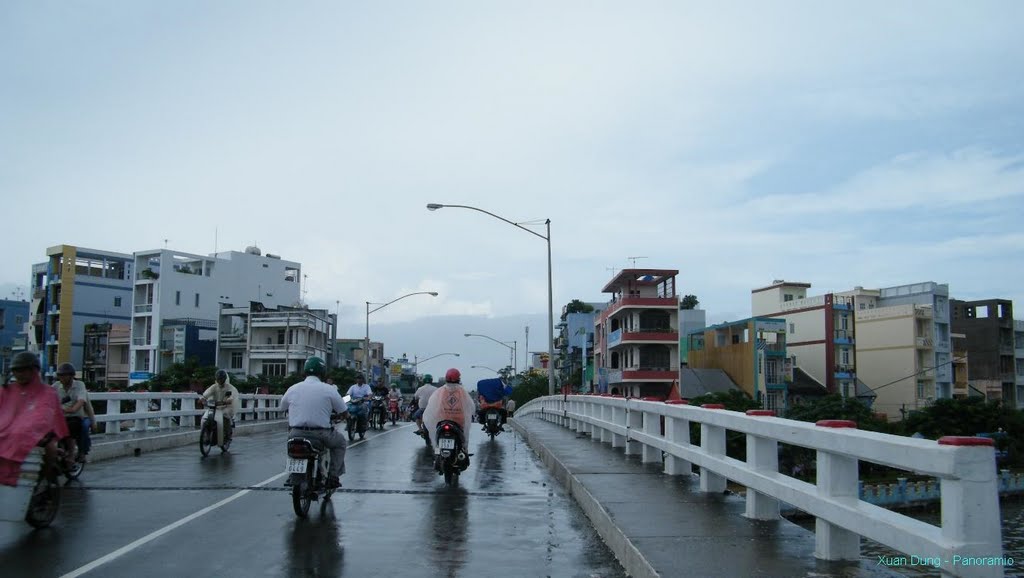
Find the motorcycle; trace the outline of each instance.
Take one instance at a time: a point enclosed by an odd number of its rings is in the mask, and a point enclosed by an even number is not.
[[[207,403],[206,411],[202,419],[199,440],[200,451],[203,457],[207,457],[214,446],[220,446],[222,453],[227,452],[231,443],[233,426],[229,423],[225,429],[223,408],[232,403],[227,399],[219,403],[211,402]]]
[[[490,439],[494,439],[502,431],[502,403],[499,401],[494,404],[482,404],[484,421],[483,424],[485,432],[489,435]]]
[[[68,482],[78,479],[85,469],[85,462],[79,460],[79,454],[80,448],[76,445],[73,450],[68,440],[63,440],[59,445],[58,457],[59,469],[61,474],[66,477]]]
[[[389,397],[388,402],[387,413],[392,425],[396,425],[396,421],[398,420],[400,412],[399,406],[399,402],[398,398],[393,398]]]
[[[292,437],[287,440],[287,453],[286,472],[290,473],[288,483],[291,487],[291,492],[293,508],[297,516],[303,518],[307,517],[311,502],[319,500],[322,495],[324,505],[329,501],[336,489],[327,485],[331,463],[330,452],[319,440],[302,437]],[[331,420],[332,426],[340,420],[340,416],[332,414]]]
[[[366,398],[361,398],[348,401],[347,409],[348,413],[347,428],[347,433],[349,441],[354,441],[354,433],[358,433],[361,439],[365,439],[365,433],[367,425],[367,419]]]
[[[371,401],[369,422],[370,420],[370,426],[376,429],[384,429],[387,418],[385,403],[385,399],[383,395],[374,395]]]
[[[435,467],[440,475],[444,477],[445,484],[451,486],[457,484],[459,476],[469,465],[469,455],[462,446],[462,427],[454,421],[444,420],[437,424],[436,435],[439,453],[435,458]]]
[[[0,520],[18,522],[23,520],[34,528],[44,528],[50,525],[57,516],[61,500],[61,491],[58,474],[53,468],[44,468],[43,458],[44,453],[42,448],[34,448],[22,464],[16,487],[0,486]]]

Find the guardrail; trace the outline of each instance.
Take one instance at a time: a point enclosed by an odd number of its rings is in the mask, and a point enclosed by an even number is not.
[[[197,408],[195,403],[199,396],[191,392],[89,392],[89,398],[91,402],[105,401],[106,412],[96,411],[96,422],[103,425],[103,432],[109,434],[119,434],[124,428],[133,431],[145,431],[149,429],[192,428],[196,426],[195,416],[201,416],[205,410]],[[283,413],[278,410],[281,396],[277,395],[251,394],[240,394],[242,407],[234,414],[237,421],[271,420],[284,418]],[[125,401],[132,405],[133,412],[122,412],[122,405]]]
[[[915,558],[941,561],[942,573],[955,576],[1002,576],[1004,565],[1013,565],[1013,560],[1003,557],[995,457],[990,439],[949,437],[934,441],[857,430],[852,421],[828,420],[815,424],[779,418],[770,411],[752,410],[746,414],[725,410],[720,406],[696,407],[682,404],[588,395],[538,397],[517,410],[517,419],[531,414],[589,435],[592,439],[623,448],[626,454],[640,454],[644,462],[663,462],[666,475],[691,475],[693,465],[699,466],[699,489],[708,492],[723,492],[729,479],[746,487],[746,517],[768,520],[780,518],[780,502],[785,502],[816,517],[816,558],[831,560],[859,560],[861,535]],[[937,478],[941,486],[941,526],[934,526],[859,499],[858,461],[881,464]],[[779,471],[778,455],[780,443],[817,450],[817,473],[815,483],[804,482]],[[746,437],[746,461],[726,456],[726,431],[743,433]],[[700,424],[700,446],[690,443],[690,424]]]

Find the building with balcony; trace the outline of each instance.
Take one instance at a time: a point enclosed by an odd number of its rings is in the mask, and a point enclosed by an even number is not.
[[[346,339],[336,339],[335,344],[333,362],[335,367],[341,367],[351,369],[361,373],[362,369],[362,359],[361,352],[363,347],[364,339],[358,338],[350,338]]]
[[[305,361],[312,356],[319,356],[327,362],[333,355],[336,326],[336,315],[322,309],[309,309],[283,306],[275,309],[268,309],[255,301],[244,307],[222,306],[217,330],[216,365],[241,380],[249,376],[261,375],[271,377],[279,377],[302,372]]]
[[[973,396],[985,396],[984,392],[974,390],[970,387],[968,367],[969,365],[969,357],[966,345],[966,334],[955,333],[951,333],[952,355],[951,361],[953,376],[952,394],[954,398],[961,399]]]
[[[1020,393],[1024,387],[1024,320],[1014,320],[1014,342],[1015,372],[1015,383],[1018,394],[1018,402],[1024,398]]]
[[[689,368],[694,370],[713,369],[723,370],[736,385],[765,408],[784,412],[788,407],[788,384],[792,379],[792,360],[787,356],[786,323],[785,319],[761,318],[752,318],[744,320],[712,326],[688,335]]]
[[[82,378],[85,382],[103,386],[127,387],[129,378],[130,328],[128,324],[95,323],[84,326]]]
[[[752,290],[752,312],[754,316],[785,319],[787,331],[787,352],[793,359],[793,363],[815,381],[823,385],[827,393],[838,393],[845,397],[855,397],[858,393],[856,355],[856,329],[854,315],[854,297],[829,293],[808,298],[807,293],[812,284],[777,280],[768,286]]]
[[[47,261],[33,266],[30,289],[32,297],[28,336],[28,347],[39,354],[44,374],[54,378],[57,364],[68,362],[80,370],[84,361],[84,326],[97,323],[128,323],[131,317],[132,255],[65,245],[58,245],[47,249]]]
[[[612,278],[601,291],[613,296],[597,316],[594,334],[594,364],[598,372],[598,391],[609,392],[614,390],[632,397],[668,397],[673,384],[679,379],[679,297],[675,287],[678,270],[664,269],[624,269]]]
[[[570,385],[574,391],[593,392],[594,365],[593,361],[594,349],[594,330],[596,318],[605,307],[605,303],[584,303],[591,311],[569,312],[569,304],[563,307],[559,323],[556,326],[557,335],[555,339],[556,361],[556,368],[559,373],[559,383]],[[586,366],[586,373],[581,375],[583,379],[574,381],[574,376],[583,369],[584,362]]]
[[[20,345],[24,340],[24,335],[29,317],[29,301],[0,299],[0,380],[8,375],[10,360],[16,350],[20,350]]]
[[[964,301],[954,299],[950,301],[952,312],[952,329],[957,333],[965,335],[964,346],[969,356],[968,377],[971,387],[985,392],[987,399],[1001,399],[1010,407],[1020,408],[1024,402],[1024,389],[1019,390],[1016,380],[1015,325],[1013,317],[1012,301],[999,299]]]
[[[689,343],[687,337],[689,334],[702,330],[707,327],[706,316],[706,312],[700,308],[688,309],[681,308],[679,312],[679,322],[680,332],[679,351],[680,367],[683,368],[688,364],[688,349]],[[686,383],[686,378],[681,369],[680,386]]]
[[[298,306],[300,301],[301,265],[296,262],[286,261],[275,255],[264,255],[257,247],[248,247],[245,252],[232,251],[203,256],[165,249],[135,252],[134,259],[133,313],[131,319],[131,384],[147,380],[176,362],[192,356],[204,357],[213,363],[217,355],[218,330],[222,305],[233,306],[255,302],[267,309]]]

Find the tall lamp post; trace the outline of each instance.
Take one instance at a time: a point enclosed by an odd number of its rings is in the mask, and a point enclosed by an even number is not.
[[[460,357],[459,353],[448,352],[450,353],[441,353],[431,356],[427,357],[423,360],[419,360],[418,356],[414,355],[414,374],[418,375],[418,364],[420,361],[425,362],[441,356],[452,355],[456,357]]]
[[[465,338],[474,336],[488,339],[505,347],[510,349],[510,353],[511,367],[513,374],[516,373],[516,353],[517,349],[516,345],[516,341],[512,341],[511,347],[507,342],[503,342],[488,336],[480,334],[464,333]]]
[[[545,219],[546,235],[542,235],[521,225],[490,212],[476,207],[463,205],[430,203],[425,206],[431,211],[447,207],[468,209],[483,213],[523,230],[546,241],[547,245],[548,308],[548,351],[549,355],[548,366],[549,395],[554,395],[555,389],[554,361],[553,310],[552,270],[551,247],[550,219]]]
[[[439,294],[436,292],[421,291],[419,292],[414,292],[403,295],[386,303],[381,304],[377,307],[370,309],[371,304],[376,304],[366,301],[366,326],[364,344],[364,370],[367,383],[371,382],[371,378],[369,360],[370,353],[369,328],[369,315],[374,312],[378,311],[402,299],[415,295],[429,295],[435,297]]]

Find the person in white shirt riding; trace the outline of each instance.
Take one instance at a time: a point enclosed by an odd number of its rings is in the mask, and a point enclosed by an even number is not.
[[[289,387],[281,398],[280,409],[288,412],[289,437],[302,437],[320,441],[330,452],[331,459],[327,486],[335,488],[340,487],[340,476],[346,472],[344,460],[347,447],[345,436],[331,425],[331,414],[347,414],[347,409],[345,403],[335,387],[320,380],[327,369],[323,359],[314,356],[306,361],[304,367],[305,380]]]
[[[423,384],[418,388],[414,394],[417,404],[417,409],[413,416],[417,423],[418,428],[414,433],[419,434],[422,432],[423,426],[422,416],[430,397],[438,389],[433,384],[433,377],[429,374],[425,374],[423,380]]]
[[[365,383],[365,377],[361,374],[356,375],[356,383],[351,386],[347,392],[351,403],[355,402],[362,399],[363,403],[355,406],[356,408],[355,414],[358,420],[358,431],[363,432],[366,430],[370,401],[373,394],[371,387]]]
[[[225,370],[219,369],[215,375],[215,383],[208,387],[201,396],[204,403],[212,402],[217,406],[221,406],[224,423],[225,441],[231,438],[236,408],[240,407],[241,403],[239,391],[230,382],[229,376]]]

